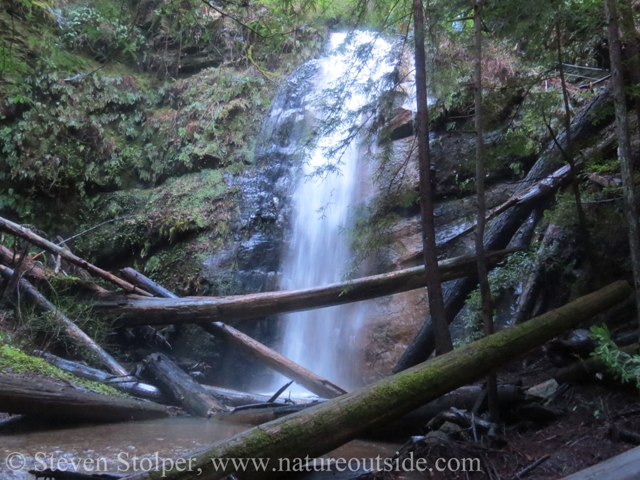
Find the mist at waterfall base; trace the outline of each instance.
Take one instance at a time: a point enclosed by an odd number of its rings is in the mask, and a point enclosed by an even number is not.
[[[343,149],[337,148],[351,135],[354,124],[350,118],[376,95],[375,86],[383,75],[393,70],[393,65],[388,61],[391,45],[369,32],[359,32],[349,37],[342,33],[332,33],[328,52],[318,62],[316,75],[304,100],[306,115],[312,119],[307,123],[322,122],[324,109],[319,105],[335,102],[335,90],[341,90],[340,109],[336,126],[320,137],[308,151],[293,194],[289,236],[283,256],[281,290],[320,286],[341,281],[352,257],[348,237],[343,228],[351,227],[355,206],[363,202],[368,192],[371,166],[364,157],[366,149],[360,148],[357,136]],[[347,389],[362,387],[363,381],[358,375],[358,365],[364,358],[358,341],[367,306],[364,302],[294,313],[284,316],[284,333],[279,351],[288,358],[315,373]],[[270,385],[274,391],[288,380],[276,374]],[[307,392],[303,387],[293,386],[292,390],[297,393]],[[328,150],[340,150],[337,156],[328,155]],[[364,61],[362,53],[365,48],[368,54]],[[361,115],[357,122],[365,122]]]

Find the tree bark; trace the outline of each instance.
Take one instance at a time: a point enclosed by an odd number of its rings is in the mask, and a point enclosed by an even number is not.
[[[188,297],[177,299],[146,298],[135,296],[108,298],[100,298],[94,302],[94,306],[106,315],[116,319],[117,324],[125,326],[201,323],[259,318],[264,316],[343,304],[375,298],[425,287],[424,268],[420,266],[412,268],[319,287],[289,291],[282,291],[223,297]],[[439,265],[442,272],[442,278],[448,280],[473,274],[476,270],[475,256],[470,255],[441,261]],[[495,252],[487,254],[492,262],[497,262],[512,251]]]
[[[323,398],[332,399],[348,392],[344,389],[317,375],[283,356],[234,328],[219,322],[200,324],[203,329],[215,336],[221,336],[247,354],[257,359],[268,367],[297,382],[311,392]]]
[[[121,270],[120,271],[123,277],[135,285],[156,296],[163,298],[179,298],[178,296],[163,287],[132,268],[128,267]]]
[[[307,455],[313,458],[326,453],[354,438],[367,428],[386,423],[458,387],[481,378],[497,368],[522,356],[559,334],[600,312],[624,300],[631,293],[627,282],[617,282],[609,286],[519,326],[500,332],[438,357],[432,361],[379,381],[366,387],[292,415],[267,423],[215,444],[207,451],[200,454],[189,472],[170,471],[165,478],[173,480],[216,480],[234,472],[232,461],[224,467],[212,463],[211,459],[244,458],[263,458],[271,460],[265,472],[242,472],[237,475],[240,479],[271,479],[276,476],[277,460],[286,464],[285,459],[303,458]],[[145,473],[130,475],[127,480],[157,478],[161,473]]]
[[[73,254],[64,248],[53,243],[35,234],[29,230],[4,218],[0,217],[0,230],[4,231],[10,234],[24,239],[33,244],[58,255],[65,260],[86,270],[118,286],[128,292],[134,293],[145,296],[152,296],[149,293],[91,264],[85,260]]]
[[[625,47],[626,55],[624,61],[628,69],[630,75],[631,83],[636,89],[632,95],[636,112],[637,123],[637,127],[640,132],[640,94],[636,91],[640,83],[640,48],[638,41],[636,30],[634,10],[631,0],[622,0],[619,4],[621,10],[620,23],[622,37],[625,43]]]
[[[52,270],[36,263],[27,258],[22,259],[21,255],[6,247],[0,245],[0,263],[12,268],[17,264],[22,264],[21,269],[32,283],[43,282],[47,282],[50,277],[56,275]],[[88,282],[78,279],[80,285],[89,292],[100,294],[107,294],[107,290],[92,282]]]
[[[635,480],[640,478],[640,447],[636,447],[626,452],[568,476],[560,480],[609,480],[613,478],[617,480]]]
[[[551,142],[527,175],[519,189],[513,196],[522,198],[516,205],[504,212],[492,222],[484,237],[484,245],[486,249],[493,250],[505,248],[522,223],[528,216],[534,207],[533,203],[525,200],[528,195],[537,195],[538,188],[547,189],[538,182],[550,175],[562,165],[562,158],[553,142]],[[573,142],[578,142],[588,138],[608,124],[611,118],[600,115],[594,118],[594,113],[609,105],[612,99],[610,91],[604,90],[574,117],[572,124]],[[430,356],[434,349],[434,334],[431,316],[428,316],[422,327],[393,370],[398,372],[424,361]],[[445,290],[445,304],[447,320],[450,324],[464,305],[467,295],[477,286],[477,281],[471,277],[452,282]],[[564,132],[556,138],[560,145],[566,148],[566,137]],[[566,165],[555,173],[563,171],[568,175],[570,167]],[[555,191],[550,188],[549,193]]]
[[[139,381],[133,377],[124,377],[114,376],[101,370],[96,369],[77,362],[67,360],[45,352],[37,352],[41,357],[51,364],[63,371],[84,379],[106,384],[116,389],[137,397],[147,399],[159,403],[165,404],[169,403],[168,399],[157,387]]]
[[[422,225],[423,250],[429,309],[435,326],[436,348],[437,355],[453,350],[453,346],[447,322],[437,257],[435,230],[433,196],[431,165],[429,143],[429,117],[427,97],[424,26],[423,0],[413,0],[414,31],[415,49],[415,76],[417,107],[416,121],[417,125],[420,197]]]
[[[202,384],[202,385],[213,397],[221,402],[225,405],[231,407],[245,406],[247,405],[268,403],[270,396],[234,390],[215,386]],[[291,397],[292,398],[287,397],[287,400],[294,404],[304,404],[309,403],[313,400],[307,398]],[[283,405],[285,401],[279,398],[272,403]]]
[[[211,394],[185,372],[176,365],[166,355],[159,353],[155,353],[148,356],[145,360],[148,370],[156,379],[166,393],[189,413],[198,416],[207,418],[219,411],[225,411],[228,409],[216,401]]]
[[[245,334],[232,327],[219,322],[199,324],[201,328],[210,334],[216,336],[221,336],[247,354],[257,359],[270,368],[297,382],[311,392],[323,398],[333,398],[348,392],[344,389],[317,375],[283,356]],[[178,297],[133,269],[129,268],[122,271],[134,283],[142,284],[147,290],[161,297],[168,298],[178,298]]]
[[[480,0],[476,0],[474,5],[475,55],[475,117],[476,139],[476,182],[477,218],[475,236],[475,245],[478,268],[478,280],[481,298],[481,313],[485,335],[488,336],[494,333],[492,296],[488,276],[488,268],[484,245],[485,219],[486,214],[485,185],[484,148],[482,78],[482,16]],[[499,408],[497,394],[497,377],[495,373],[491,373],[487,380],[487,395],[490,421],[497,422],[499,417]]]
[[[631,150],[630,137],[622,72],[622,67],[621,49],[618,28],[618,17],[615,0],[604,0],[607,21],[610,58],[612,75],[612,87],[614,99],[618,141],[618,154],[621,165],[621,173],[624,193],[625,211],[627,217],[629,244],[638,312],[638,316],[640,319],[640,226],[638,222],[638,211],[635,200],[635,186],[633,178],[633,161],[631,157]]]
[[[166,407],[154,403],[125,398],[108,396],[89,391],[80,390],[74,387],[62,385],[44,377],[27,377],[9,374],[0,374],[0,411],[9,413],[32,415],[36,417],[82,421],[107,422],[154,419],[168,417],[169,413]]]
[[[556,45],[558,60],[558,67],[561,83],[565,113],[565,119],[564,117],[566,143],[567,147],[564,153],[567,161],[570,167],[570,175],[578,219],[579,228],[581,232],[582,239],[585,245],[587,253],[587,258],[591,257],[591,249],[588,229],[585,215],[582,203],[577,174],[577,169],[574,158],[573,146],[571,140],[571,111],[569,103],[569,96],[565,78],[562,51],[562,44],[560,22],[556,22]],[[551,129],[550,125],[547,126]]]
[[[28,299],[41,309],[52,313],[52,321],[59,325],[74,343],[92,354],[115,375],[122,376],[128,376],[128,371],[121,365],[110,355],[105,351],[92,339],[52,304],[25,279],[19,279],[19,285],[20,291],[24,293]],[[15,273],[10,268],[0,265],[0,273],[4,278],[8,280],[12,278]]]

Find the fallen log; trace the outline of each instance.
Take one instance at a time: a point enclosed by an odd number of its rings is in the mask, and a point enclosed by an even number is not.
[[[165,355],[160,353],[155,353],[148,356],[145,361],[148,370],[157,380],[160,384],[163,390],[175,401],[185,409],[188,413],[202,417],[209,417],[214,413],[220,411],[227,411],[227,408],[214,399],[204,388],[181,369]]]
[[[128,376],[127,370],[122,366],[110,355],[105,351],[92,339],[52,304],[25,279],[19,279],[19,285],[20,291],[24,293],[28,299],[42,309],[52,313],[52,321],[59,325],[74,343],[90,352],[115,375]],[[0,275],[8,280],[12,278],[15,273],[10,268],[0,265]]]
[[[216,336],[221,336],[226,340],[232,343],[243,352],[257,359],[262,363],[303,386],[311,392],[323,398],[331,399],[346,393],[347,391],[290,360],[243,333],[232,327],[219,322],[199,324],[204,330]]]
[[[106,271],[101,269],[81,258],[75,255],[63,247],[55,244],[35,234],[28,229],[4,218],[0,217],[0,230],[10,234],[24,239],[31,243],[57,255],[69,262],[82,268],[110,282],[115,284],[126,291],[138,294],[144,296],[152,296],[149,293],[125,281]]]
[[[509,209],[518,205],[536,205],[543,199],[555,192],[561,187],[567,184],[571,179],[571,170],[569,165],[564,165],[546,177],[523,191],[516,193],[500,205],[490,210],[484,220],[488,222]],[[468,226],[452,235],[448,236],[441,241],[438,246],[445,245],[474,231],[476,226],[476,222],[470,222]],[[584,166],[584,160],[579,156],[575,162],[576,169],[581,170]]]
[[[57,274],[51,269],[32,260],[28,257],[24,258],[19,254],[8,248],[0,245],[0,263],[5,265],[13,269],[15,265],[21,265],[21,269],[32,283],[49,281],[49,278]],[[98,294],[107,294],[109,291],[91,281],[87,281],[77,278],[73,281],[78,284],[84,290]]]
[[[274,471],[287,465],[287,459],[314,457],[324,454],[351,440],[367,428],[386,423],[458,387],[483,377],[503,365],[519,358],[559,334],[575,326],[596,314],[622,301],[630,295],[632,288],[625,282],[618,282],[523,324],[494,334],[438,357],[430,362],[422,364],[363,388],[289,416],[259,426],[215,444],[207,451],[199,453],[190,471],[176,469],[166,472],[165,478],[175,480],[213,480],[222,478],[237,470],[232,462],[212,463],[211,459],[239,459],[262,458],[270,462],[265,470],[256,472],[250,470],[236,475],[242,479],[270,479],[276,476]],[[129,480],[157,478],[165,472],[142,472],[125,477]]]
[[[134,396],[147,399],[164,404],[172,403],[162,391],[152,385],[138,381],[126,380],[131,377],[116,377],[107,373],[76,362],[60,358],[51,354],[42,352],[40,356],[58,368],[66,372],[82,378],[106,384]],[[208,385],[200,384],[213,398],[227,407],[235,407],[253,404],[263,404],[268,402],[271,396],[240,391]],[[310,404],[314,399],[293,397],[295,398],[279,399],[272,402],[276,405],[295,404]]]
[[[133,284],[161,298],[179,298],[179,297],[142,274],[134,269],[129,267],[120,270],[122,276]]]
[[[616,480],[637,480],[640,476],[640,447],[636,447],[624,453],[599,463],[586,469],[563,478],[562,480],[611,480],[613,477]]]
[[[199,324],[202,329],[215,336],[221,336],[226,340],[232,343],[242,351],[263,363],[270,368],[297,382],[311,392],[323,398],[333,398],[347,392],[347,391],[290,360],[236,329],[220,322]],[[132,282],[143,286],[156,295],[165,298],[178,298],[177,296],[133,269],[127,268],[122,271]]]
[[[61,370],[81,378],[105,384],[136,397],[147,399],[158,403],[169,404],[168,398],[155,386],[141,382],[134,377],[129,376],[125,377],[115,376],[101,370],[96,369],[80,363],[64,359],[49,353],[37,351],[36,354]]]
[[[536,202],[524,202],[515,205],[501,214],[491,223],[484,236],[484,245],[486,250],[497,250],[505,248],[535,206]],[[591,136],[610,121],[612,117],[600,115],[602,108],[612,103],[611,91],[607,89],[595,96],[593,100],[574,117],[571,124],[571,139],[574,145]],[[393,372],[398,372],[424,361],[432,354],[435,348],[435,341],[433,325],[430,314],[414,339],[394,368]],[[514,196],[523,194],[535,183],[549,176],[565,162],[554,141],[550,143],[546,149],[528,173]],[[468,295],[477,285],[475,278],[465,278],[443,287],[447,320],[450,324],[462,308]],[[556,138],[565,151],[567,150],[566,130]],[[547,195],[553,193],[554,189],[548,189]]]
[[[0,374],[0,411],[10,413],[32,415],[37,417],[81,421],[108,422],[165,418],[169,416],[169,412],[166,407],[155,403],[127,398],[108,396],[66,385],[61,384],[44,377],[28,377],[11,374]]]
[[[220,412],[213,414],[211,418],[215,420],[231,423],[239,423],[249,425],[260,425],[282,417],[296,413],[313,406],[319,402],[296,405],[279,405],[269,404],[249,405],[244,408],[237,408],[230,412]]]
[[[270,395],[265,395],[247,392],[243,392],[231,389],[203,384],[201,384],[213,397],[227,406],[232,407],[245,406],[245,405],[269,403]],[[314,401],[314,398],[288,397],[285,399],[279,398],[272,403],[281,405],[288,403],[297,405],[310,403]]]
[[[554,373],[553,378],[560,384],[570,382],[578,383],[592,381],[596,379],[596,375],[600,373],[608,373],[608,370],[604,362],[600,358],[594,357],[586,359],[581,359],[564,368],[559,369]],[[636,344],[623,347],[619,350],[631,355],[637,355],[639,352],[639,346]]]
[[[112,299],[100,298],[92,304],[110,318],[117,318],[116,323],[123,326],[200,323],[258,318],[270,315],[337,305],[370,299],[425,287],[424,266],[412,268],[318,287],[288,291],[281,291],[222,297],[188,297],[176,299],[149,298],[132,295]],[[474,254],[445,260],[439,263],[443,280],[449,280],[473,274],[477,267]],[[495,263],[518,249],[487,253],[487,258]]]

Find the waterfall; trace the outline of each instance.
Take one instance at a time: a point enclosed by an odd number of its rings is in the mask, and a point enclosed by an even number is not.
[[[366,172],[369,166],[363,157],[353,128],[366,120],[356,114],[378,93],[375,86],[385,73],[391,72],[394,66],[385,61],[390,51],[390,44],[368,32],[359,32],[349,38],[344,34],[336,33],[332,34],[328,53],[318,61],[317,72],[305,100],[312,124],[318,125],[327,120],[326,105],[340,106],[327,133],[321,133],[309,150],[293,195],[290,234],[283,257],[281,286],[282,290],[319,286],[340,281],[352,255],[349,246],[349,240],[343,229],[350,226],[354,206],[363,200],[370,175]],[[359,354],[356,341],[363,317],[363,304],[353,304],[288,314],[284,318],[285,327],[281,351],[287,357],[317,374],[346,388],[354,388],[362,384],[357,377],[356,365]],[[340,151],[337,156],[327,154],[332,150]]]

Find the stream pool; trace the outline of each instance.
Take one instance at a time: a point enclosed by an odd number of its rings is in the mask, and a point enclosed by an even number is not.
[[[135,470],[162,467],[164,459],[183,459],[186,463],[197,452],[216,442],[230,437],[252,427],[247,425],[211,421],[190,417],[176,417],[168,419],[99,425],[30,427],[17,428],[13,431],[0,431],[0,479],[33,480],[34,476],[27,472],[33,469],[41,471],[47,468],[83,473],[108,473],[122,476]],[[400,446],[396,444],[355,440],[326,455],[329,458],[360,459],[392,456]],[[338,478],[329,473],[329,478]]]

